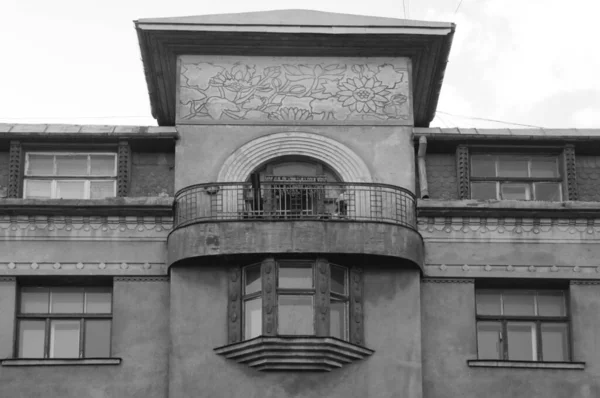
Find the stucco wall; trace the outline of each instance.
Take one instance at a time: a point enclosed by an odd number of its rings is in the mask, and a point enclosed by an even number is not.
[[[9,161],[9,153],[4,151],[0,151],[0,198],[4,197],[7,193],[6,194],[8,183]]]
[[[520,398],[541,397],[564,398],[590,398],[600,396],[599,327],[596,320],[600,305],[600,286],[571,286],[571,304],[573,331],[573,344],[574,360],[587,362],[585,371],[575,370],[477,368],[469,368],[466,360],[477,359],[474,283],[423,283],[422,288],[422,305],[423,387],[424,397],[431,398],[464,397],[469,398]]]
[[[240,147],[252,140],[270,134],[285,132],[302,132],[322,135],[339,142],[355,152],[366,164],[371,174],[373,182],[386,183],[404,187],[414,192],[414,148],[412,142],[412,129],[407,127],[370,127],[352,126],[338,127],[324,126],[320,127],[308,126],[297,127],[285,126],[203,126],[181,125],[177,127],[181,137],[176,143],[176,167],[175,190],[198,183],[214,182],[227,158]]]
[[[112,340],[112,356],[122,358],[122,365],[98,366],[60,366],[0,367],[0,397],[31,397],[92,398],[125,397],[161,398],[167,397],[168,357],[168,285],[167,281],[159,282],[116,281],[114,284]],[[11,309],[10,300],[4,301],[12,290],[0,282],[0,332],[14,320],[14,304]],[[0,337],[0,352],[5,358],[7,340],[5,332]]]
[[[129,196],[155,196],[164,195],[173,196],[174,192],[174,153],[160,152],[137,152],[132,152],[131,169],[131,183],[129,191]]]
[[[396,270],[373,267],[364,271],[364,281],[365,340],[367,347],[376,351],[371,357],[328,373],[275,373],[261,372],[216,355],[212,349],[226,344],[227,286],[226,274],[224,269],[199,262],[192,267],[172,267],[171,272],[171,331],[170,384],[169,391],[171,397],[225,397],[262,398],[355,397],[360,398],[421,397],[420,296],[419,274],[417,270]]]
[[[426,155],[426,168],[429,192],[430,199],[453,200],[458,200],[458,194],[457,175],[455,154],[432,154]]]
[[[584,201],[600,201],[600,156],[584,156],[576,155],[576,168],[579,200]]]

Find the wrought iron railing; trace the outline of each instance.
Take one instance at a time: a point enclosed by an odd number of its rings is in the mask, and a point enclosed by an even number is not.
[[[263,182],[259,189],[253,188],[251,183],[218,183],[200,184],[187,187],[176,193],[174,206],[175,228],[195,223],[240,220],[270,220],[370,221],[397,224],[414,229],[416,225],[416,213],[415,196],[409,191],[403,188],[391,185],[367,183],[297,182]]]

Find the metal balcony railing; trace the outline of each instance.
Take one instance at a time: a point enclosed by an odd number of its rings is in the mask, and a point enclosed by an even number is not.
[[[296,182],[262,182],[260,188],[255,190],[250,183],[212,183],[189,186],[176,193],[174,207],[174,227],[178,228],[191,224],[204,222],[258,220],[278,221],[303,220],[336,221],[358,221],[392,223],[416,229],[416,205],[415,196],[409,191],[403,188],[391,185],[368,183]]]

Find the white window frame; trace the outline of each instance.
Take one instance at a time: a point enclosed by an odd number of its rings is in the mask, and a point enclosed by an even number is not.
[[[117,197],[117,175],[118,161],[116,152],[73,151],[27,151],[25,155],[25,163],[23,179],[23,198],[27,198],[27,185],[30,180],[41,181],[50,181],[50,199],[58,199],[58,182],[65,181],[84,181],[84,197],[81,199],[90,199],[91,193],[91,182],[113,182],[113,188],[112,197]],[[87,167],[86,174],[63,176],[57,174],[56,156],[70,156],[68,155],[79,156],[87,156]],[[29,169],[30,163],[29,159],[30,155],[39,155],[54,156],[53,161],[53,175],[41,175],[29,174]],[[113,156],[114,160],[114,166],[112,175],[105,175],[91,176],[91,155],[96,155]]]

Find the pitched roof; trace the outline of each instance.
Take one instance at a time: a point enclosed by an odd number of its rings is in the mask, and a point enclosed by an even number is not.
[[[139,24],[199,25],[232,25],[243,26],[247,25],[270,26],[321,26],[386,27],[432,27],[449,28],[452,24],[441,22],[430,22],[393,18],[379,17],[298,9],[288,9],[286,10],[278,10],[251,12],[206,15],[159,18],[148,18],[135,21]]]

